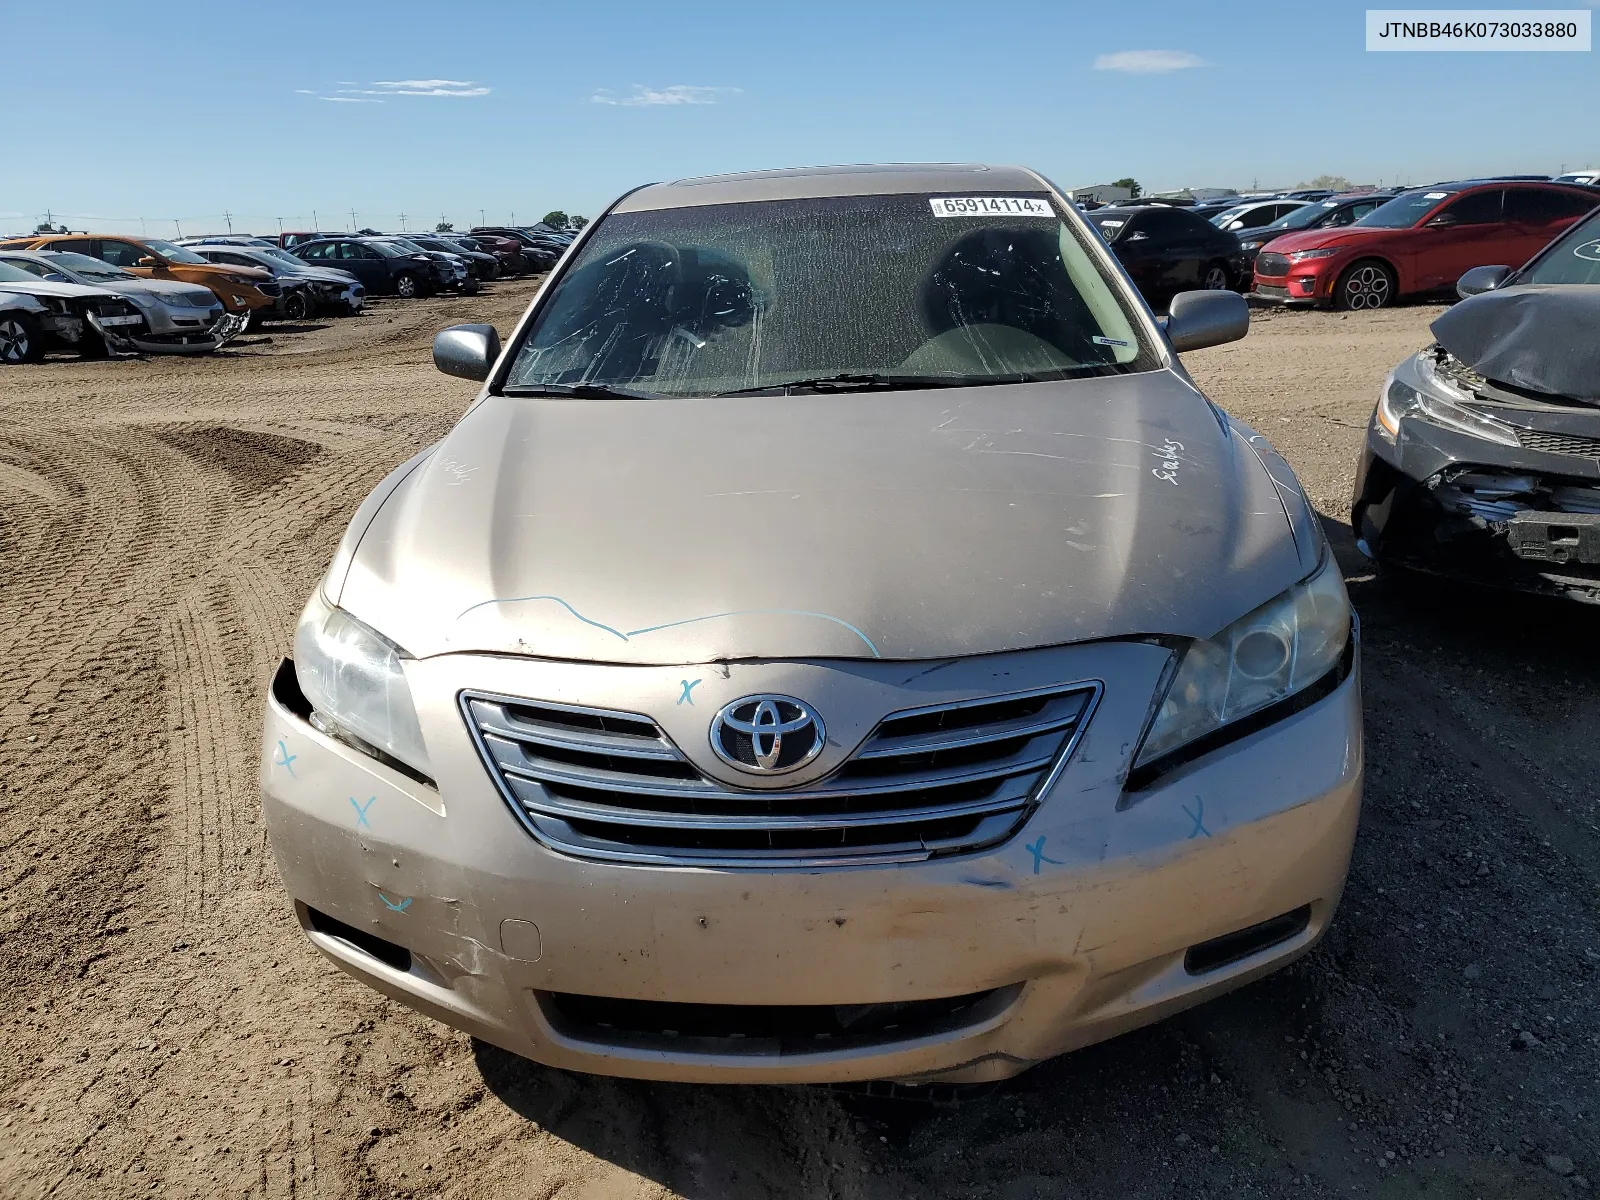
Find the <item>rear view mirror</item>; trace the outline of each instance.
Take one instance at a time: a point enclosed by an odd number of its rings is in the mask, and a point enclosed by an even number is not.
[[[1462,275],[1456,285],[1457,294],[1463,299],[1500,287],[1511,274],[1510,267],[1499,265],[1473,267]]]
[[[1249,325],[1249,308],[1243,297],[1230,291],[1203,290],[1178,293],[1170,303],[1165,329],[1173,350],[1180,353],[1239,340],[1247,334]]]
[[[463,324],[447,328],[436,335],[433,346],[433,356],[436,367],[443,373],[476,381],[486,380],[501,350],[500,336],[494,326],[486,324]]]

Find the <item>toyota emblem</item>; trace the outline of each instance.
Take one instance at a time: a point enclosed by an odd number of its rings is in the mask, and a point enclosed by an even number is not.
[[[755,695],[742,698],[723,707],[712,719],[709,737],[713,750],[724,762],[743,771],[761,774],[778,774],[796,769],[813,760],[823,749],[825,732],[821,718],[804,702],[785,695]]]

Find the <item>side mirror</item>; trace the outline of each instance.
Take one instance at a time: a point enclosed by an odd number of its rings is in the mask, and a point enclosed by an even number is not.
[[[1501,265],[1487,265],[1473,268],[1464,273],[1457,282],[1456,288],[1458,296],[1463,299],[1489,291],[1502,286],[1511,273],[1511,268]]]
[[[135,265],[141,268],[157,269],[162,265],[160,261],[149,255],[138,258]]]
[[[436,335],[433,346],[433,356],[436,367],[443,373],[476,381],[486,380],[501,349],[500,337],[494,326],[486,324],[463,324],[446,328]]]
[[[1236,293],[1225,291],[1203,290],[1178,293],[1171,301],[1165,327],[1166,333],[1173,350],[1180,353],[1239,340],[1247,334],[1249,326],[1249,308],[1244,298]]]
[[[1425,227],[1432,228],[1447,228],[1459,224],[1459,218],[1453,214],[1446,212],[1427,221]]]

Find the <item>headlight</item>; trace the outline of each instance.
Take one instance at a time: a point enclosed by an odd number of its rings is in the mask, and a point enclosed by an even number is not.
[[[1264,242],[1257,240],[1252,240],[1241,243],[1241,248],[1246,251],[1253,250],[1259,250]]]
[[[1391,372],[1386,378],[1376,411],[1378,430],[1392,443],[1397,438],[1401,421],[1408,417],[1416,418],[1475,437],[1510,446],[1521,445],[1514,430],[1501,422],[1475,412],[1437,393],[1449,387],[1433,375],[1430,368],[1418,362],[1419,388],[1407,383]]]
[[[1337,250],[1333,248],[1315,249],[1291,252],[1287,257],[1291,263],[1299,263],[1305,261],[1330,257],[1336,254]]]
[[[1305,580],[1208,639],[1194,641],[1183,654],[1134,763],[1135,772],[1154,764],[1184,747],[1304,691],[1334,670],[1346,649],[1351,631],[1352,613],[1338,565],[1330,552],[1321,567]]]
[[[430,762],[402,666],[403,651],[374,630],[324,600],[319,586],[304,610],[295,638],[295,671],[302,691],[324,722],[333,725],[323,730],[381,758],[388,756],[431,778]]]

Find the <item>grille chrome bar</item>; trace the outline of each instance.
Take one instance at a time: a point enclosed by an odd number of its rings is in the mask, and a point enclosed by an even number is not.
[[[910,861],[986,848],[1014,834],[1063,768],[1099,699],[1100,684],[1087,682],[892,712],[883,718],[853,755],[824,779],[788,788],[738,788],[704,775],[651,719],[639,714],[494,695],[462,693],[461,710],[487,768],[514,813],[540,841],[557,850],[585,857],[652,865],[813,866]]]

